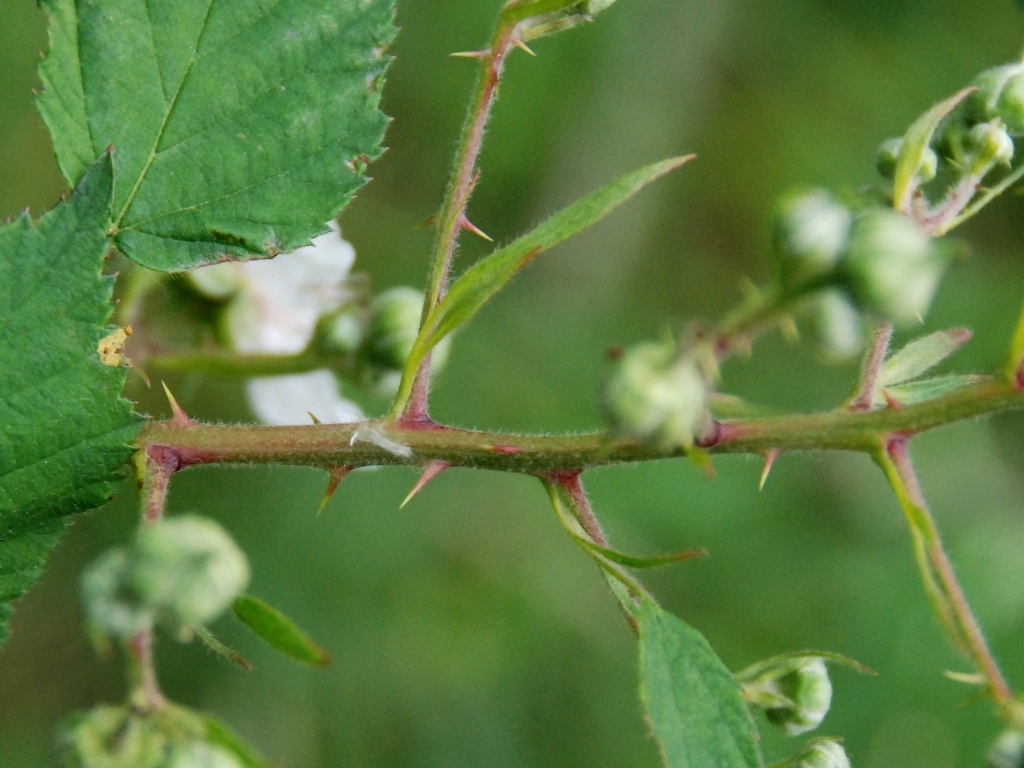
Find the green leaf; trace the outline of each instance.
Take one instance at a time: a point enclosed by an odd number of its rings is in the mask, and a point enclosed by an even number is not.
[[[228,257],[271,256],[309,243],[366,182],[361,166],[377,157],[387,119],[377,108],[382,77],[389,59],[382,53],[393,36],[393,0],[199,0],[40,0],[50,19],[50,50],[39,71],[45,88],[37,103],[52,135],[59,164],[69,182],[75,183],[95,157],[108,146],[114,146],[113,230],[117,246],[135,261],[161,271],[183,270]]]
[[[990,377],[977,375],[950,375],[917,381],[897,386],[890,387],[886,390],[894,400],[903,405],[909,405],[935,399],[967,387],[986,381]]]
[[[318,666],[327,666],[330,662],[330,656],[288,618],[279,611],[256,597],[249,595],[244,595],[235,601],[232,608],[236,616],[257,635],[277,651],[293,659],[306,664]]]
[[[98,351],[99,343],[112,329],[105,325],[111,313],[112,278],[100,276],[109,242],[105,235],[111,190],[111,165],[106,154],[85,175],[72,196],[34,224],[27,214],[0,229],[0,644],[5,638],[9,601],[23,594],[41,575],[47,555],[67,525],[69,516],[104,504],[112,494],[133,451],[130,445],[141,426],[121,394],[127,369],[102,364]]]
[[[809,659],[820,659],[844,665],[865,674],[876,675],[875,671],[857,661],[833,652],[829,652],[809,650],[780,655],[766,659],[756,663],[736,674],[736,678],[742,683],[754,681],[766,674],[777,674],[780,669],[794,669],[800,666],[800,663]]]
[[[481,260],[460,277],[426,320],[408,360],[406,370],[411,386],[411,377],[430,350],[446,336],[472,317],[481,306],[504,286],[516,272],[540,252],[550,248],[594,224],[638,192],[646,185],[687,162],[694,156],[686,156],[657,163],[624,175],[603,188],[571,205],[528,234]]]
[[[934,106],[913,124],[906,133],[898,157],[895,177],[894,202],[896,208],[905,213],[909,212],[910,202],[917,188],[916,178],[931,140],[941,120],[972,92],[977,89],[969,87]]]
[[[220,640],[204,627],[196,627],[195,631],[198,636],[209,648],[229,661],[247,670],[252,670],[252,665],[240,653],[222,643]]]
[[[205,739],[212,745],[218,746],[233,754],[241,763],[244,768],[271,768],[271,763],[251,747],[227,725],[221,720],[213,715],[201,714],[201,718],[205,727]]]
[[[878,381],[881,386],[887,387],[913,379],[921,375],[954,353],[973,336],[973,332],[963,329],[954,329],[937,332],[912,341],[888,359],[884,364],[879,374]]]
[[[658,740],[667,768],[760,768],[762,763],[755,726],[742,696],[741,686],[713,651],[701,634],[648,599],[641,605],[640,626],[641,695],[654,735]]]

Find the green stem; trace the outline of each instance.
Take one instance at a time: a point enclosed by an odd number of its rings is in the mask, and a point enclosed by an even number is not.
[[[992,201],[1024,177],[1024,163],[998,184],[992,187],[970,204],[958,215],[950,221],[946,222],[932,233],[935,237],[941,236],[964,223],[978,213]]]
[[[612,440],[602,433],[561,436],[503,434],[385,422],[288,427],[186,424],[170,421],[149,423],[136,441],[140,447],[165,447],[175,455],[181,468],[200,463],[301,465],[327,469],[338,466],[419,465],[428,460],[444,461],[453,466],[538,474],[683,456],[685,451],[625,440]],[[717,434],[702,447],[713,453],[764,454],[767,450],[841,450],[874,453],[881,436],[893,434],[909,436],[958,421],[1024,407],[1024,393],[1008,383],[992,380],[922,403],[898,409],[886,408],[862,412],[843,409],[808,415],[731,420],[718,423]]]
[[[963,644],[987,682],[989,692],[1011,725],[1016,716],[1013,692],[1003,677],[975,618],[943,545],[936,525],[925,500],[903,439],[894,439],[874,455],[886,473],[898,496],[925,557],[931,573],[926,579],[926,588],[939,588],[937,598],[940,617],[944,623],[954,625],[956,645]]]
[[[343,375],[354,373],[356,364],[354,355],[340,355],[332,356],[308,351],[293,355],[246,355],[223,351],[173,354],[157,354],[135,360],[138,365],[148,371],[189,372],[244,378],[297,374],[328,368],[339,372]]]

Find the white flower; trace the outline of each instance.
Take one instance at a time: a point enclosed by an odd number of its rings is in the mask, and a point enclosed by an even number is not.
[[[314,239],[310,245],[272,259],[222,263],[189,273],[194,285],[202,294],[215,299],[230,299],[223,316],[224,327],[233,349],[243,354],[298,354],[311,342],[320,317],[341,307],[351,297],[345,281],[355,261],[354,248],[341,237],[337,223],[329,222],[330,231]],[[247,392],[252,409],[263,423],[278,425],[308,424],[310,412],[325,424],[363,420],[364,416],[358,406],[342,397],[333,373],[324,370],[303,374],[255,379],[248,381]]]

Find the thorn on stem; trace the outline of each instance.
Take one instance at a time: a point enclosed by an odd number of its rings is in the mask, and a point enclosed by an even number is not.
[[[318,510],[318,516],[322,513],[331,498],[341,483],[345,478],[354,468],[348,465],[333,468],[329,470],[329,481]]]
[[[514,38],[512,41],[515,46],[528,54],[534,58],[538,55],[526,45],[522,40],[518,38]]]
[[[490,242],[493,242],[493,239],[469,221],[465,214],[460,214],[457,221],[457,226],[468,230],[473,233]]]
[[[170,421],[174,426],[191,426],[198,423],[188,416],[177,402],[166,383],[162,381],[161,383],[169,402],[173,415]]]
[[[895,410],[900,410],[905,406],[893,396],[887,388],[882,388],[882,393],[889,407]]]
[[[322,425],[322,423],[312,412],[308,411],[307,412],[307,413],[310,417],[314,425],[318,425],[316,426]]]
[[[490,54],[490,50],[479,50],[477,51],[470,51],[456,52],[449,55],[452,57],[479,59],[484,59]]]
[[[775,462],[782,452],[780,449],[772,449],[765,453],[765,462],[759,485],[759,490],[763,490]]]
[[[400,509],[405,507],[430,481],[437,477],[440,473],[449,468],[450,464],[443,461],[429,461],[424,466],[422,474],[417,482],[400,506]]]

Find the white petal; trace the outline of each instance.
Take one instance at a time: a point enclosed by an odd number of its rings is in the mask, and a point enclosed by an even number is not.
[[[310,412],[324,423],[345,423],[365,420],[365,416],[356,404],[342,397],[334,374],[327,370],[302,374],[252,379],[247,382],[247,393],[252,410],[263,423],[271,425],[307,425],[311,423]]]

